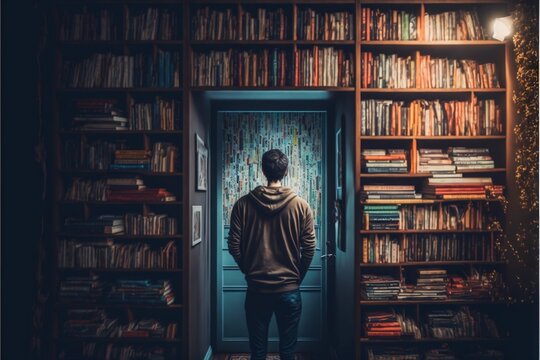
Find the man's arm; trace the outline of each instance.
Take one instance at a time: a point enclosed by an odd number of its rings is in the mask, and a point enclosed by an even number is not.
[[[233,257],[238,266],[243,273],[243,268],[241,262],[241,257],[242,257],[240,244],[243,224],[242,223],[238,202],[236,202],[231,213],[230,226],[228,238],[228,248],[229,252]]]
[[[316,238],[314,228],[312,211],[308,205],[305,218],[303,220],[303,226],[300,239],[301,251],[300,276],[301,280],[303,280],[312,261],[315,252],[316,244]]]

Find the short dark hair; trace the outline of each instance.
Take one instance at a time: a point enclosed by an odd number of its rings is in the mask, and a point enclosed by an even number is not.
[[[262,170],[268,181],[278,181],[282,180],[285,175],[287,171],[288,163],[288,159],[286,155],[281,151],[277,149],[271,149],[263,154],[262,161]]]

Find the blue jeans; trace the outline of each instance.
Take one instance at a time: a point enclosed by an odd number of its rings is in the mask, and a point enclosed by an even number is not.
[[[249,339],[251,354],[251,360],[265,360],[267,353],[268,331],[269,324],[273,313],[275,313],[279,334],[279,348],[281,360],[295,360],[294,350],[297,342],[298,328],[302,306],[300,291],[296,290],[280,293],[257,293],[248,290],[246,295],[245,304],[246,318],[249,335]]]

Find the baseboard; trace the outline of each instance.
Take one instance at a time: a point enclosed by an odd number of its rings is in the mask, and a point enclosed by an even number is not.
[[[204,358],[204,360],[212,360],[212,354],[213,354],[211,346],[209,346],[209,347]]]

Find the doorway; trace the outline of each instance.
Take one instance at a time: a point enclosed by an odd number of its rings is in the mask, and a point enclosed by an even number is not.
[[[249,352],[248,336],[244,312],[244,300],[247,287],[244,277],[227,250],[228,219],[235,201],[256,186],[265,183],[260,166],[260,160],[264,152],[272,148],[280,148],[289,157],[289,174],[284,180],[284,186],[290,186],[309,203],[314,212],[317,247],[311,266],[300,288],[303,304],[302,316],[299,328],[297,352],[321,353],[326,345],[326,286],[326,262],[320,257],[326,254],[328,201],[327,194],[327,147],[326,135],[328,120],[328,111],[319,103],[317,107],[303,107],[311,110],[295,109],[265,105],[267,110],[262,110],[254,104],[242,103],[241,106],[226,104],[213,108],[213,131],[215,143],[213,158],[215,175],[214,187],[216,196],[213,213],[215,228],[213,233],[215,273],[214,316],[214,344],[216,352]],[[270,324],[268,350],[275,353],[278,349],[278,334],[274,318]]]

